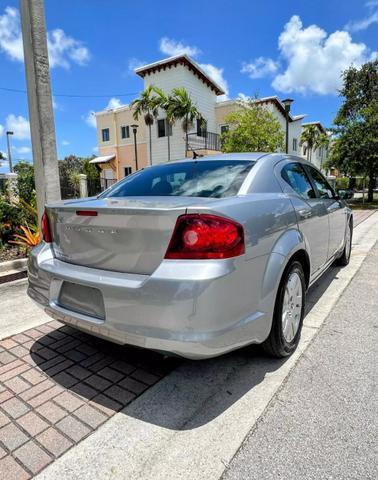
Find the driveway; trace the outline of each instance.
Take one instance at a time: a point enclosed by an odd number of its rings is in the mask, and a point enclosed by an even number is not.
[[[332,268],[311,289],[301,343],[296,353],[285,361],[266,358],[257,347],[250,347],[219,358],[200,362],[167,359],[158,354],[126,347],[119,347],[92,337],[44,317],[42,312],[33,319],[34,328],[25,328],[28,319],[25,294],[19,289],[3,318],[9,331],[12,327],[12,315],[15,315],[15,331],[20,332],[0,342],[0,470],[6,479],[29,478],[39,473],[38,478],[47,480],[108,478],[179,479],[219,479],[245,438],[292,370],[303,352],[311,342],[375,242],[378,235],[378,213],[364,219],[356,229],[351,264],[344,269]]]

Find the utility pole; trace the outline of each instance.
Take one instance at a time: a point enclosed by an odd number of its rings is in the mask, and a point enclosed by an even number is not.
[[[6,132],[7,144],[8,157],[9,167],[10,173],[14,172],[13,171],[12,156],[10,143],[10,139],[9,137],[15,133],[12,131],[8,131]]]
[[[44,7],[43,0],[20,0],[20,7],[25,67],[28,97],[29,115],[31,134],[37,198],[38,215],[40,220],[46,203],[57,201],[61,199],[56,145],[55,128],[52,102],[48,55]]]

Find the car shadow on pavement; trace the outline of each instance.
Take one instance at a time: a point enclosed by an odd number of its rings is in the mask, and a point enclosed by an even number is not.
[[[190,430],[206,424],[228,410],[236,402],[243,399],[244,395],[251,390],[260,388],[262,382],[285,363],[286,359],[276,359],[268,357],[259,346],[250,346],[213,359],[197,361],[191,361],[167,356],[147,350],[126,346],[119,346],[54,321],[46,324],[46,334],[36,339],[30,350],[30,355],[35,367],[61,388],[53,391],[58,396],[49,399],[75,416],[75,410],[71,410],[71,405],[81,406],[85,403],[110,417],[117,411],[122,411],[127,415],[149,423],[176,430]],[[308,294],[307,314],[320,299],[331,283],[337,279],[339,268],[335,267],[328,270],[311,288]],[[76,398],[76,403],[70,398],[61,400],[62,391]],[[163,379],[171,372],[170,378]],[[147,390],[154,384],[154,389]],[[251,405],[252,410],[256,407]]]
[[[70,327],[50,321],[57,327],[35,341],[30,350],[30,355],[36,369],[56,385],[50,389],[55,396],[48,398],[49,402],[65,408],[69,414],[75,416],[75,410],[70,409],[73,404],[78,409],[85,403],[110,417],[116,412],[120,411],[150,423],[173,429],[183,428],[190,429],[199,426],[194,420],[185,422],[185,427],[180,427],[182,418],[187,416],[199,403],[203,404],[208,402],[205,415],[198,421],[204,425],[226,410],[247,392],[262,382],[266,375],[280,367],[285,360],[271,359],[264,355],[259,346],[251,346],[214,359],[198,361],[190,361],[128,346],[120,346],[92,336]],[[165,382],[161,382],[171,371],[175,375]],[[155,388],[147,392],[150,387],[156,384]],[[137,399],[143,394],[143,398]]]

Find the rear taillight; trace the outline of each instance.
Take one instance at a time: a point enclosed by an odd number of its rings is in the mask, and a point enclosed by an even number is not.
[[[238,256],[245,252],[244,235],[244,231],[242,225],[230,219],[218,216],[205,214],[187,214],[178,217],[171,241],[165,256],[166,259],[223,259]]]
[[[50,243],[52,242],[52,238],[51,234],[49,220],[46,211],[45,211],[42,216],[41,223],[41,228],[43,239],[46,243]]]

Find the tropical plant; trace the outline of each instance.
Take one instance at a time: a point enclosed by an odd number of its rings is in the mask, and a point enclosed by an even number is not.
[[[167,118],[170,123],[174,123],[181,120],[183,129],[185,134],[185,156],[187,156],[188,148],[188,130],[192,127],[193,121],[197,119],[204,123],[204,119],[187,91],[184,87],[179,87],[173,89],[169,98],[169,102],[167,110]]]
[[[221,135],[222,152],[250,152],[257,151],[261,152],[276,151],[282,151],[284,146],[284,133],[278,121],[268,109],[256,102],[256,99],[250,99],[240,102],[240,110],[231,113],[225,117],[225,122],[230,125],[229,130]]]
[[[144,117],[145,124],[149,127],[149,142],[150,160],[150,164],[152,164],[152,140],[151,131],[154,121],[158,114],[159,102],[157,97],[154,93],[154,87],[150,85],[151,86],[147,86],[145,90],[141,92],[140,97],[131,102],[131,108],[134,109],[133,116],[135,120],[139,120],[140,115]]]
[[[37,225],[29,226],[27,223],[26,226],[20,226],[21,231],[22,229],[23,234],[15,234],[14,237],[17,240],[9,240],[8,243],[17,245],[28,248],[32,248],[40,243],[40,234]]]
[[[330,143],[330,139],[328,135],[325,133],[320,133],[316,139],[314,146],[314,150],[318,149],[319,150],[328,151]]]
[[[12,204],[7,200],[5,196],[0,196],[0,247],[6,245],[16,232],[18,225],[24,223],[25,219],[24,213],[21,208],[17,205]]]
[[[376,177],[378,176],[378,59],[366,63],[359,68],[351,67],[343,72],[343,85],[339,93],[343,98],[343,102],[335,118],[333,131],[335,136],[335,140],[331,152],[332,166],[349,175],[361,175],[368,178],[368,201],[372,203]]]
[[[305,145],[306,151],[306,158],[310,163],[312,159],[312,152],[316,150],[317,146],[318,139],[320,135],[319,128],[315,125],[305,125],[301,134],[300,139],[300,146]]]

